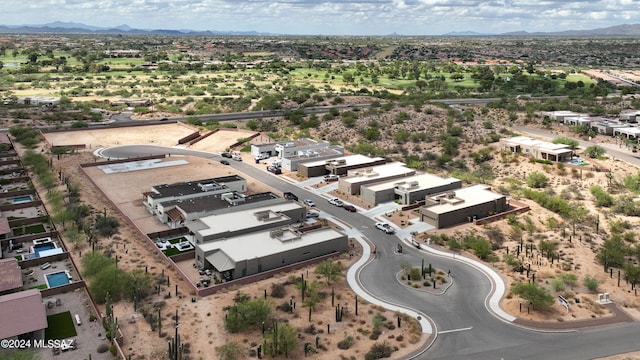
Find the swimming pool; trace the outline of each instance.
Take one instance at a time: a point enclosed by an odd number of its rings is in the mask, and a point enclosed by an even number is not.
[[[584,166],[589,164],[585,161],[581,159],[575,159],[570,161],[570,164],[578,166]]]
[[[40,257],[40,252],[44,252],[43,251],[55,249],[56,247],[55,243],[51,242],[47,242],[49,243],[43,243],[37,244],[32,247],[32,253],[34,253],[36,257]]]
[[[45,280],[49,288],[64,285],[70,283],[68,271],[60,271],[60,272],[45,274]]]
[[[27,195],[28,196],[22,196],[16,197],[12,199],[14,204],[24,203],[33,201],[32,197]]]

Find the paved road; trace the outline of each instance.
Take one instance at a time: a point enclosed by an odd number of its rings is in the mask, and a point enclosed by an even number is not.
[[[640,322],[603,328],[562,333],[547,333],[524,329],[499,319],[487,311],[485,299],[492,288],[489,278],[475,268],[449,257],[439,257],[405,245],[401,254],[395,251],[400,240],[395,235],[387,235],[375,229],[373,220],[358,213],[350,213],[328,204],[327,199],[246,163],[230,161],[231,166],[277,190],[294,192],[302,199],[307,198],[314,200],[318,208],[341,219],[360,232],[377,246],[377,258],[364,267],[359,275],[359,281],[366,290],[384,301],[403,305],[429,315],[435,326],[437,338],[429,350],[417,357],[422,359],[586,359],[632,351],[640,351],[640,342],[637,335],[640,331]],[[451,270],[454,283],[444,295],[435,295],[406,288],[397,282],[395,276],[403,264],[419,266],[423,258],[435,268]],[[181,149],[144,145],[114,147],[103,151],[103,156],[123,158],[154,154],[193,155],[216,160],[223,159],[218,155]]]

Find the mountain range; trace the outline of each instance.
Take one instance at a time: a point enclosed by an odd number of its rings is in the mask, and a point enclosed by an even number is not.
[[[58,21],[50,23],[35,25],[0,25],[0,33],[74,33],[81,34],[85,33],[108,34],[127,34],[142,35],[146,34],[155,35],[247,35],[251,36],[266,35],[278,35],[254,31],[217,31],[213,30],[199,31],[184,29],[186,30],[154,29],[139,29],[133,28],[125,24],[112,27],[99,27],[73,22],[63,22]],[[510,32],[498,34],[489,34],[470,31],[450,32],[441,35],[444,36],[582,36],[586,37],[591,36],[640,36],[640,24],[623,24],[615,26],[585,30],[570,30],[555,32],[530,32],[524,31]],[[388,36],[403,36],[394,32]]]

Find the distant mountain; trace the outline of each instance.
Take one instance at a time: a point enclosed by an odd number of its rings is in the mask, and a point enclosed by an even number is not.
[[[501,35],[512,36],[640,36],[640,24],[624,24],[610,27],[585,30],[571,30],[555,32],[529,32],[523,31],[502,33]]]
[[[461,32],[451,32],[443,34],[442,36],[492,36],[497,34],[477,33],[479,32],[469,31],[465,31]]]
[[[184,30],[154,29],[136,29],[124,24],[113,27],[99,27],[88,25],[81,23],[56,21],[51,23],[36,25],[32,24],[24,25],[0,25],[0,33],[89,33],[112,34],[131,34],[142,35],[146,34],[165,35],[243,35],[247,36],[268,35],[273,35],[269,33],[262,33],[254,31],[214,31],[208,30],[204,31]]]

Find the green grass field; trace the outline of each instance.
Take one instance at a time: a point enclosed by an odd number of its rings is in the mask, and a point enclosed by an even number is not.
[[[47,320],[48,326],[45,330],[45,340],[60,340],[65,339],[76,336],[77,334],[73,320],[70,311],[61,313],[47,316]]]

